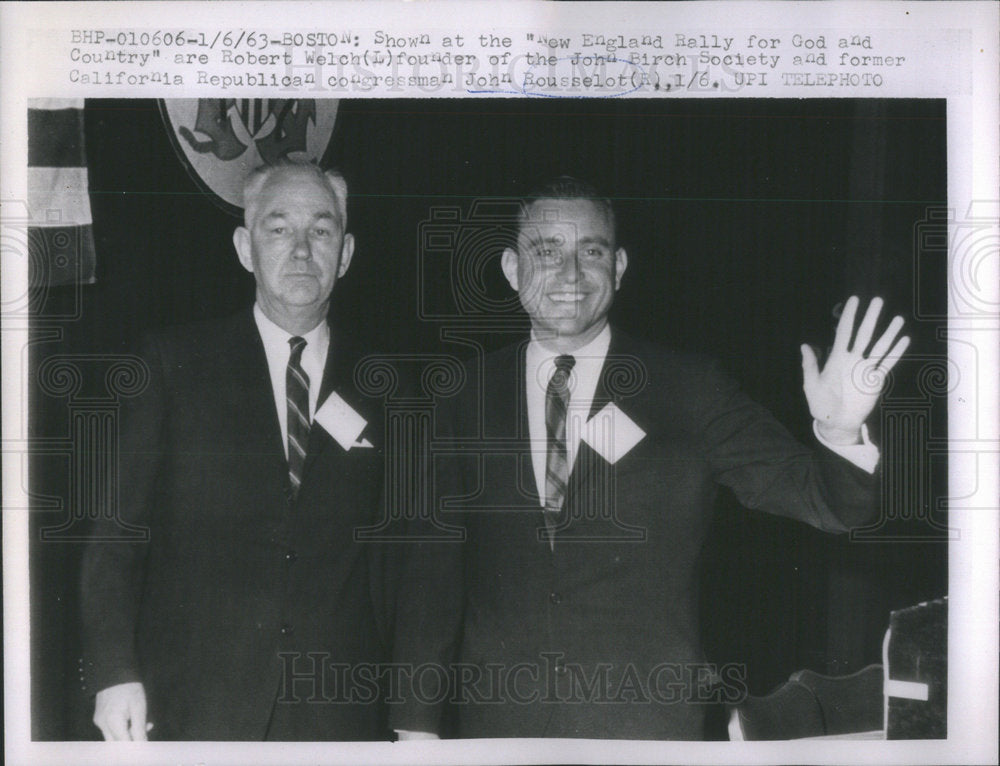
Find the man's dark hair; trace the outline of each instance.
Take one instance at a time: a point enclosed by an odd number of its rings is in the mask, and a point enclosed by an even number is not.
[[[523,205],[519,223],[524,223],[527,219],[527,209],[533,203],[543,199],[566,200],[581,199],[590,201],[601,208],[610,221],[616,242],[618,237],[617,220],[611,198],[601,193],[593,183],[567,175],[562,175],[545,181],[533,187],[523,198]]]

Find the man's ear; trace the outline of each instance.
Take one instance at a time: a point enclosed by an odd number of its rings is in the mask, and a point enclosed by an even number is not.
[[[519,291],[518,280],[518,255],[512,248],[505,248],[502,255],[501,262],[501,267],[505,277],[513,290]]]
[[[355,245],[355,241],[352,234],[348,233],[343,236],[342,250],[338,267],[338,278],[342,277],[347,271],[351,262]]]
[[[241,264],[248,272],[253,273],[252,249],[251,244],[251,235],[247,228],[240,226],[234,230],[233,237],[233,243]]]
[[[328,183],[333,190],[342,226],[347,219],[347,200],[348,190],[346,180],[341,176],[335,173],[324,173]]]
[[[624,248],[618,248],[615,253],[615,290],[619,290],[622,278],[627,268],[628,262],[627,254]]]

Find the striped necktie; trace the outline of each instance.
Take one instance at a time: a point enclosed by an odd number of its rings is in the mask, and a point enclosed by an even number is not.
[[[289,339],[291,350],[286,372],[287,432],[288,461],[289,477],[293,496],[297,496],[301,481],[310,426],[309,411],[309,379],[301,365],[301,356],[307,342],[304,338],[296,336]]]
[[[566,438],[566,420],[569,397],[569,377],[576,360],[572,355],[561,355],[555,359],[555,370],[550,379],[546,390],[545,413],[547,440],[546,479],[546,496],[543,514],[548,535],[550,547],[554,549],[554,535],[557,519],[562,507],[568,479],[568,468]]]

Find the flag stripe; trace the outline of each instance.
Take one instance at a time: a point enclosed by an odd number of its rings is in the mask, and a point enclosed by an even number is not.
[[[32,285],[62,285],[75,283],[91,283],[95,281],[96,261],[89,196],[84,133],[84,99],[29,99],[27,119],[28,135],[28,164],[29,252],[31,256]]]
[[[86,160],[84,151],[83,116],[79,109],[61,109],[53,110],[32,108],[28,110],[28,167],[86,167]]]
[[[43,109],[52,110],[75,109],[83,110],[85,104],[85,100],[81,98],[32,98],[27,100],[29,109]]]
[[[45,227],[50,226],[84,225],[92,223],[88,191],[88,178],[86,168],[36,168],[28,168],[28,199],[32,225]]]

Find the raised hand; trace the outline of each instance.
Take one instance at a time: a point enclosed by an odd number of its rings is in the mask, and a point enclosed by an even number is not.
[[[868,356],[863,355],[870,343],[883,303],[881,298],[872,298],[852,345],[850,343],[859,301],[855,295],[847,300],[837,326],[833,348],[821,372],[815,354],[808,345],[801,345],[804,381],[803,386],[811,414],[815,418],[820,434],[833,444],[843,445],[860,443],[860,428],[876,404],[884,386],[885,378],[909,345],[910,339],[907,335],[896,339],[904,323],[902,316],[895,316],[881,337],[874,343]]]

